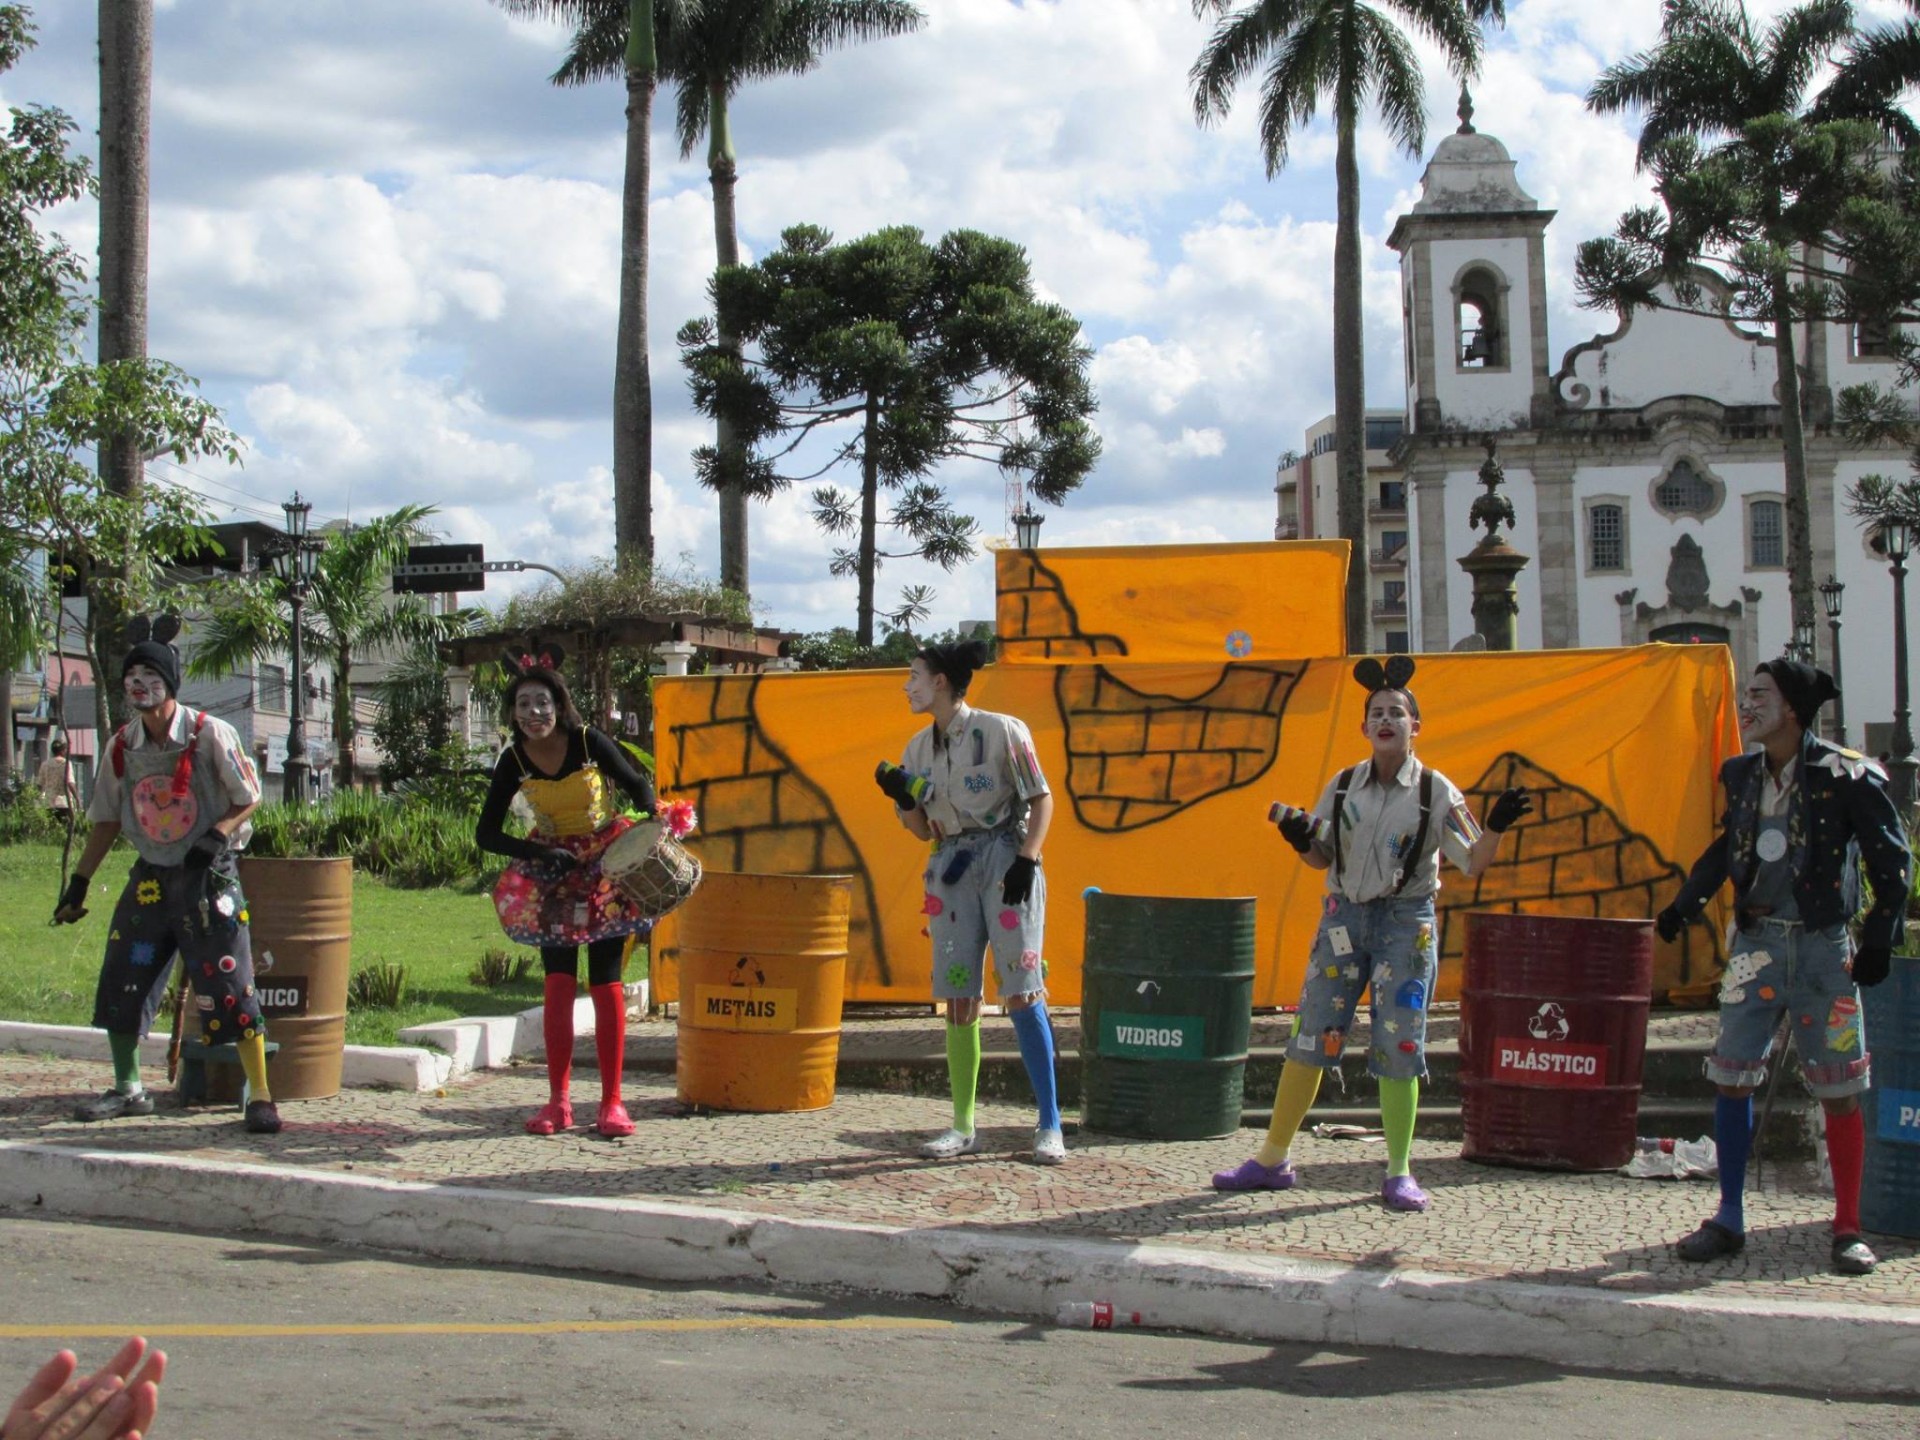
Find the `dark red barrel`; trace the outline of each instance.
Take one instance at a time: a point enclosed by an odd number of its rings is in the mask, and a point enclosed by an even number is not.
[[[1566,1170],[1608,1170],[1624,1165],[1633,1156],[1653,970],[1654,936],[1651,922],[1471,912],[1467,924],[1460,1041],[1465,1160]]]

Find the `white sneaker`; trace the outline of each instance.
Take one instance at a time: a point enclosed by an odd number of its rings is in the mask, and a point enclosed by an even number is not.
[[[1058,1128],[1039,1128],[1035,1130],[1033,1153],[1034,1163],[1042,1165],[1056,1165],[1064,1163],[1067,1154],[1062,1131]]]
[[[964,1133],[952,1128],[920,1146],[921,1157],[933,1159],[952,1159],[979,1151],[983,1145],[977,1133]]]

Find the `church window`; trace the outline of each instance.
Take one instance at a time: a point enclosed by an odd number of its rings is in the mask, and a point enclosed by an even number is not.
[[[1781,568],[1785,566],[1784,505],[1779,500],[1753,500],[1748,510],[1749,552],[1749,568]]]
[[[1884,320],[1868,318],[1855,321],[1850,330],[1850,358],[1857,360],[1893,359],[1892,328]]]
[[[1592,571],[1621,571],[1625,569],[1625,540],[1623,507],[1617,504],[1593,504],[1587,510],[1588,530],[1588,568]]]
[[[1456,330],[1458,341],[1457,365],[1462,370],[1503,369],[1507,367],[1507,338],[1502,303],[1505,287],[1499,277],[1488,268],[1477,266],[1466,271],[1457,283]]]
[[[1691,462],[1683,459],[1677,461],[1656,488],[1654,498],[1656,507],[1669,516],[1704,516],[1715,508],[1716,498],[1713,485],[1703,478]]]

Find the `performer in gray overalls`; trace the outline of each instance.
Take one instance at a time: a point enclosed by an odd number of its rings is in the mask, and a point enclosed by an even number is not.
[[[875,776],[908,831],[935,846],[925,874],[924,910],[933,951],[932,994],[947,1003],[946,1036],[954,1125],[920,1149],[928,1158],[951,1159],[980,1149],[973,1118],[981,1051],[979,1016],[984,984],[984,957],[989,951],[1039,1109],[1032,1156],[1037,1164],[1062,1164],[1066,1154],[1058,1106],[1053,1039],[1045,1003],[1043,937],[1046,890],[1040,855],[1054,806],[1026,724],[1014,716],[973,709],[964,702],[974,671],[987,660],[987,647],[978,641],[928,645],[912,661],[905,689],[911,711],[932,721],[908,741],[900,767],[882,761]]]
[[[257,775],[230,724],[178,704],[179,656],[169,643],[180,627],[176,616],[136,617],[128,626],[129,650],[120,667],[132,719],[114,735],[101,762],[88,812],[89,839],[53,918],[57,925],[83,918],[90,880],[118,837],[125,835],[138,855],[114,912],[97,992],[93,1024],[107,1032],[114,1068],[114,1085],[76,1110],[76,1119],[87,1121],[153,1114],[155,1102],[139,1080],[138,1044],[153,1022],[176,951],[186,964],[206,1043],[234,1042],[251,1090],[244,1125],[253,1133],[275,1133],[282,1127],[267,1080],[264,1029],[255,992],[245,899],[237,879],[236,854],[252,834],[248,819],[262,797]]]

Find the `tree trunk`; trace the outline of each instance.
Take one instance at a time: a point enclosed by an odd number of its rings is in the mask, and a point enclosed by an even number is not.
[[[334,790],[354,787],[357,779],[353,690],[350,680],[353,659],[350,645],[338,644],[334,658],[335,683],[333,701],[333,718],[336,746]]]
[[[879,484],[879,448],[878,431],[880,408],[878,395],[870,394],[867,399],[862,452],[862,498],[858,563],[857,641],[863,648],[874,644],[874,602],[877,565],[877,499]]]
[[[735,196],[737,165],[730,137],[727,95],[723,84],[709,86],[709,162],[712,193],[717,272],[739,265]],[[748,499],[742,484],[724,484],[719,492],[720,583],[746,596],[750,590]],[[716,447],[720,458],[722,476],[744,474],[744,452],[731,421],[724,414],[716,419]],[[739,338],[728,332],[723,322],[717,337],[721,350],[738,358]]]
[[[0,666],[0,775],[11,775],[16,767],[15,732],[12,704],[13,667],[9,665]]]
[[[98,0],[98,26],[100,57],[99,277],[100,291],[97,355],[100,364],[146,358],[150,115],[154,12],[152,0]],[[133,435],[105,435],[98,446],[98,472],[108,493],[131,499],[138,497],[144,463]],[[96,653],[106,658],[118,653],[126,614],[119,589],[89,585],[90,619]],[[99,686],[107,715],[116,721],[124,716],[124,699],[118,686]],[[105,561],[108,579],[127,580],[125,557],[96,557],[90,567]]]
[[[1778,280],[1773,287],[1774,345],[1777,360],[1785,477],[1787,558],[1791,599],[1789,641],[1803,625],[1812,633],[1815,617],[1807,470],[1799,369],[1793,341],[1792,307],[1786,281]]]
[[[1339,116],[1336,164],[1337,224],[1334,263],[1334,343],[1335,437],[1338,532],[1352,547],[1346,596],[1347,648],[1351,655],[1368,650],[1368,546],[1366,509],[1364,348],[1363,337],[1363,274],[1360,245],[1359,180],[1355,150],[1355,116],[1352,105],[1343,105]]]
[[[650,0],[632,0],[627,58],[627,129],[622,211],[621,263],[614,385],[614,434],[613,441],[616,561],[621,566],[652,566],[654,547],[652,500],[652,405],[648,348],[648,293],[651,113],[658,78]]]

